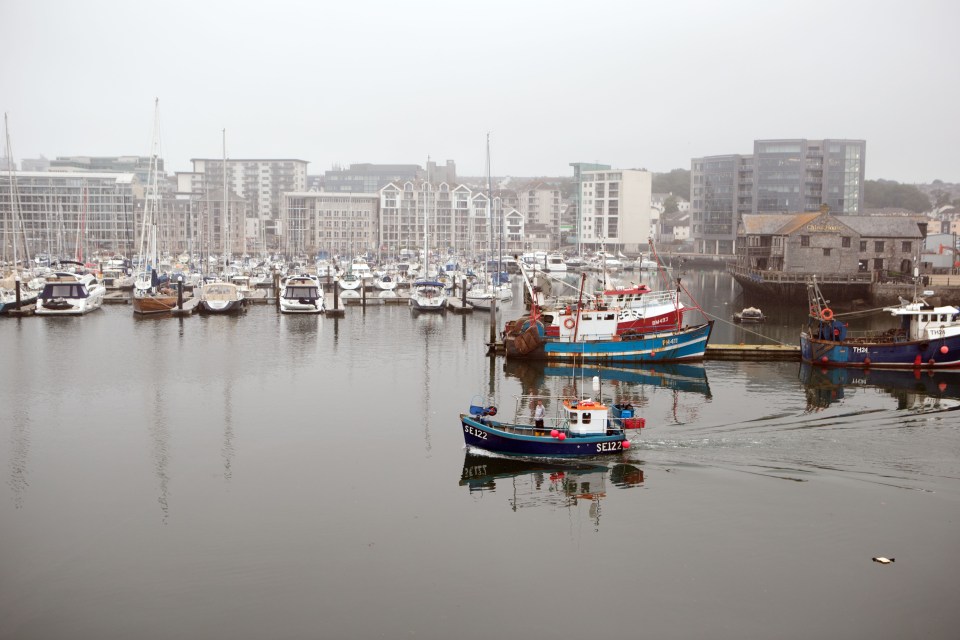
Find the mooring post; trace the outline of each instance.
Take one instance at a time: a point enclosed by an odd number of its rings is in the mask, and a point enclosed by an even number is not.
[[[18,271],[15,274],[15,308],[20,311],[21,305],[21,277]]]
[[[273,270],[273,288],[275,308],[280,309],[279,275],[280,276],[279,272],[275,267]]]
[[[183,306],[183,276],[178,276],[177,289],[177,308],[182,310]]]

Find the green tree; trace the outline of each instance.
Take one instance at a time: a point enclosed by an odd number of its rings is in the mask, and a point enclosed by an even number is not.
[[[678,205],[678,200],[675,195],[671,195],[664,200],[664,213],[667,214],[674,213],[679,210]]]

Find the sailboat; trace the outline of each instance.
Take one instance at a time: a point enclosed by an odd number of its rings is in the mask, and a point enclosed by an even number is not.
[[[144,202],[144,213],[141,230],[139,262],[134,278],[133,312],[139,315],[153,315],[169,312],[177,306],[178,298],[174,289],[170,286],[168,274],[159,273],[160,257],[158,242],[159,193],[158,182],[159,134],[159,100],[156,99],[153,137],[149,177]]]
[[[204,313],[219,314],[238,313],[244,310],[244,295],[240,284],[234,280],[219,279],[203,285],[200,290],[200,311]],[[224,274],[228,271],[230,251],[230,234],[229,193],[227,186],[227,171],[225,141],[225,128],[223,134],[223,204],[221,212],[223,216],[222,228],[224,232]]]
[[[12,147],[10,140],[8,119],[5,113],[6,156],[8,160],[8,179],[10,203],[10,219],[9,234],[12,239],[13,251],[12,271],[0,280],[0,314],[17,307],[34,303],[37,299],[38,293],[37,288],[25,286],[23,271],[20,266],[18,256],[18,231],[20,227],[20,220],[19,197],[12,165],[13,160]],[[27,256],[23,255],[23,262],[27,263]],[[4,250],[7,248],[4,242]]]
[[[415,311],[443,311],[446,307],[445,285],[438,280],[429,278],[429,269],[425,268],[421,277],[412,283],[409,301],[410,307]],[[424,266],[429,265],[428,230],[428,213],[427,200],[425,196],[424,207]]]

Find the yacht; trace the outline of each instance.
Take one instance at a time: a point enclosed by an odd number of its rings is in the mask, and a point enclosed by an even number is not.
[[[317,278],[306,275],[296,275],[288,277],[282,281],[279,299],[281,313],[324,313],[325,309],[324,297]]]
[[[563,273],[567,271],[567,265],[563,255],[559,253],[551,253],[546,256],[546,271],[553,273],[560,272],[558,273]]]
[[[107,290],[99,280],[91,273],[81,274],[66,272],[56,272],[48,277],[45,285],[36,302],[36,315],[83,315],[101,307]]]
[[[240,285],[234,282],[215,281],[204,285],[200,289],[200,309],[202,313],[224,314],[241,312],[244,308],[244,294]]]
[[[443,283],[433,280],[417,280],[411,284],[410,305],[415,311],[441,311],[445,309],[447,300],[444,294],[444,287]]]

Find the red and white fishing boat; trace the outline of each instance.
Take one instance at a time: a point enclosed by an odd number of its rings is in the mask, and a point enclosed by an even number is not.
[[[596,297],[594,302],[596,306],[609,309],[616,309],[618,314],[617,333],[635,332],[639,333],[671,329],[681,327],[685,308],[679,297],[679,291],[671,290],[652,291],[647,285],[641,284],[625,288],[606,289]],[[545,327],[546,336],[557,336],[560,332],[561,317],[566,316],[562,321],[574,322],[570,310],[553,310],[543,310],[544,320],[548,322]]]

